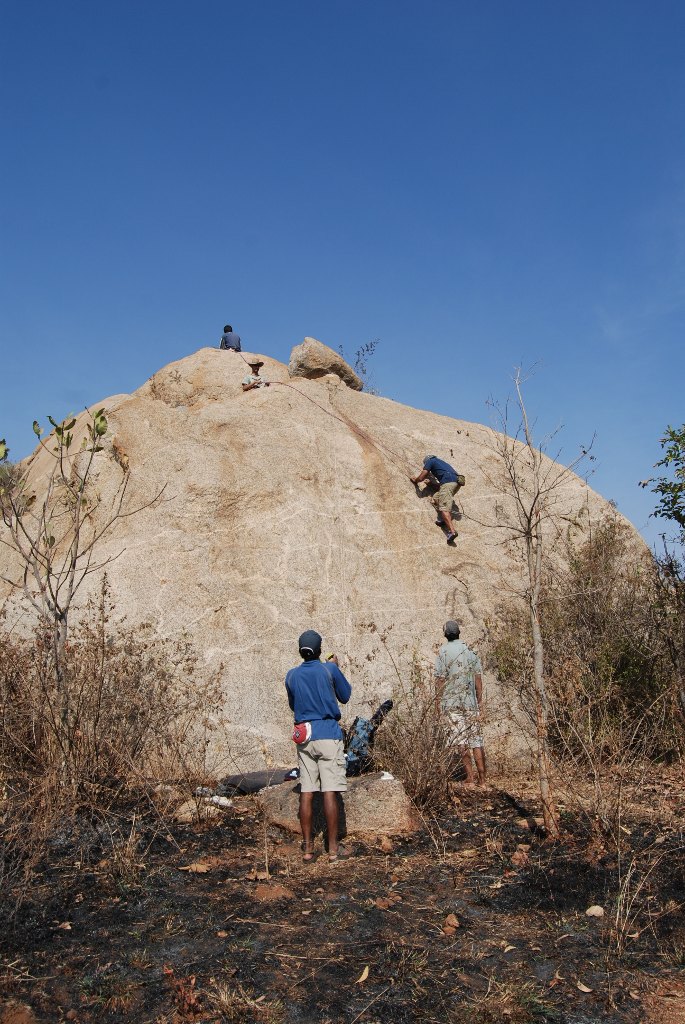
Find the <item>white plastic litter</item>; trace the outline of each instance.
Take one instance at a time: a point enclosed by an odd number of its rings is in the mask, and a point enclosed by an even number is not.
[[[210,800],[210,803],[218,807],[225,808],[232,806],[233,802],[230,798],[225,797],[217,795],[213,795]]]
[[[390,773],[386,771],[382,771],[381,777],[380,781],[389,781],[394,780],[394,776]]]

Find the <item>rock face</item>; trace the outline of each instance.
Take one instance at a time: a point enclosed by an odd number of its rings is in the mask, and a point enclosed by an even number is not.
[[[311,337],[305,337],[304,341],[292,350],[288,368],[291,376],[312,379],[320,378],[329,374],[334,374],[352,389],[360,392],[364,385],[352,369],[338,353],[321,342]]]
[[[418,816],[399,779],[383,779],[383,773],[374,773],[369,775],[348,779],[348,791],[342,796],[343,812],[341,835],[350,834],[372,837],[410,834],[419,828]],[[295,833],[301,832],[297,816],[299,801],[299,787],[290,781],[279,786],[264,789],[257,795],[267,817],[272,823]],[[322,828],[324,823],[322,807],[315,807],[315,832]]]
[[[96,487],[106,507],[129,469],[128,507],[136,508],[164,488],[162,502],[122,520],[100,541],[98,563],[105,563],[114,607],[110,625],[123,618],[164,640],[188,642],[197,654],[201,676],[218,679],[225,695],[224,717],[214,721],[213,746],[222,756],[217,775],[296,763],[283,681],[287,670],[298,662],[297,636],[308,627],[323,635],[326,651],[335,650],[354,690],[343,719],[367,714],[396,689],[398,674],[406,679],[417,659],[430,667],[447,618],[459,620],[465,641],[476,646],[486,617],[496,615],[500,600],[522,589],[523,561],[501,531],[481,525],[496,518],[507,499],[502,496],[502,468],[491,447],[495,434],[488,428],[415,409],[344,386],[339,376],[291,378],[286,366],[264,355],[263,375],[272,386],[243,393],[245,364],[238,354],[206,348],[160,370],[136,392],[99,402],[107,408],[110,428],[96,462]],[[431,505],[409,482],[428,453],[445,458],[467,477],[459,496],[459,537],[454,548],[446,544]],[[597,518],[610,507],[580,479],[570,474],[558,496],[558,510]],[[30,608],[0,580],[1,629],[21,629],[30,625]],[[490,751],[509,725],[493,706],[498,689],[486,674]],[[49,456],[40,449],[27,461],[39,494],[49,468]],[[20,577],[19,562],[0,544],[0,575]],[[98,593],[97,573],[78,596]],[[77,450],[83,428],[82,416],[74,431]]]

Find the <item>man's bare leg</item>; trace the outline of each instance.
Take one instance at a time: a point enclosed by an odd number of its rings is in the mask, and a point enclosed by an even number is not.
[[[471,752],[475,762],[477,778],[480,786],[486,785],[486,767],[484,749],[481,747],[474,747]]]
[[[299,806],[299,817],[303,839],[304,860],[313,860],[313,837],[312,833],[313,819],[313,792],[300,793]]]
[[[466,774],[466,785],[475,785],[475,778],[471,754],[471,750],[465,746],[461,746],[459,748],[463,764]]]
[[[329,858],[338,854],[338,839],[339,817],[337,794],[336,792],[327,791],[323,793],[324,814],[326,822],[328,841],[328,850]]]
[[[439,510],[439,514],[448,530],[449,533],[456,533],[453,523],[451,512],[446,510]]]

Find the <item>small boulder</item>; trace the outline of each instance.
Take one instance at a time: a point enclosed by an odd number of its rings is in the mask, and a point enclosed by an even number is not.
[[[400,781],[396,779],[383,779],[381,772],[348,779],[348,791],[342,795],[341,834],[352,834],[372,837],[379,836],[411,834],[419,829],[418,816]],[[299,803],[299,784],[288,782],[261,790],[257,797],[269,821],[291,832],[299,833],[300,829],[297,815]],[[315,830],[323,827],[322,801],[315,796]]]
[[[205,821],[209,819],[221,816],[222,812],[221,808],[205,800],[202,799],[198,800],[188,800],[182,803],[174,812],[173,819],[179,823],[186,824],[198,821]]]
[[[340,355],[332,349],[316,339],[309,337],[305,337],[304,341],[292,349],[288,369],[291,377],[302,377],[314,379],[333,374],[354,390],[359,391],[363,390],[363,383],[354,371]]]

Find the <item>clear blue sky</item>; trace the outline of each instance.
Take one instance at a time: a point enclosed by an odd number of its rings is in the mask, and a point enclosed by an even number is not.
[[[512,366],[539,364],[527,394],[541,434],[563,422],[566,457],[597,432],[594,485],[653,540],[660,529],[647,519],[654,498],[636,487],[659,455],[658,440],[666,423],[683,423],[685,282],[685,4],[680,0],[539,0],[297,0],[99,1],[5,0],[0,12],[0,72],[3,156],[0,165],[0,342],[2,349],[0,429],[18,458],[33,448],[32,419],[63,415],[107,395],[133,390],[159,367],[219,338],[224,322],[232,322],[247,348],[287,361],[290,348],[308,334],[351,352],[371,338],[381,339],[373,369],[380,392],[405,404],[488,423],[487,396],[506,397]]]

